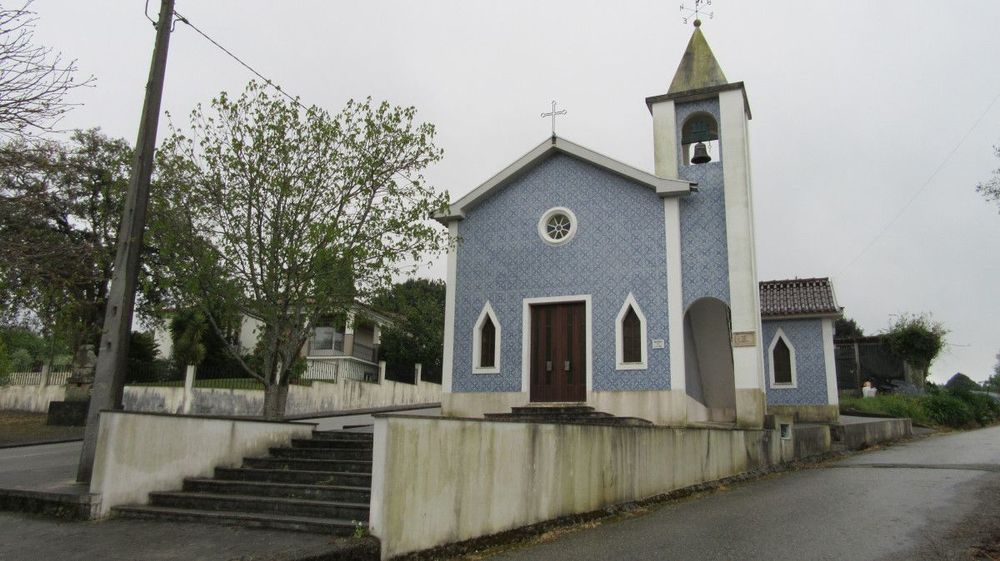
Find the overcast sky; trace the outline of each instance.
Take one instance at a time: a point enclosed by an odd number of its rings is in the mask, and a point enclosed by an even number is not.
[[[934,381],[942,382],[959,370],[979,381],[991,373],[1000,344],[1000,214],[973,190],[1000,165],[992,150],[1000,136],[1000,84],[1000,2],[884,1],[716,1],[703,29],[729,81],[745,81],[752,111],[751,144],[760,280],[831,275],[844,311],[870,333],[881,331],[900,312],[931,312],[951,330],[949,348],[931,368]],[[547,137],[550,123],[539,116],[554,98],[570,113],[557,124],[560,136],[646,170],[652,170],[652,128],[644,97],[665,93],[693,28],[680,22],[679,1],[480,1],[177,0],[177,11],[304,102],[336,111],[350,98],[370,97],[417,107],[420,118],[435,124],[446,157],[426,174],[437,187],[459,198]],[[96,76],[96,87],[74,94],[73,101],[83,103],[61,125],[67,128],[98,127],[134,142],[155,31],[143,14],[144,0],[36,0],[37,40],[78,60],[82,73]],[[239,92],[252,75],[187,27],[179,24],[172,37],[163,105],[181,123],[192,108],[221,91]],[[442,259],[426,266],[424,275],[443,277]]]

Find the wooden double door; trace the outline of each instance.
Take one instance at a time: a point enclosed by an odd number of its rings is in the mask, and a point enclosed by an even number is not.
[[[586,400],[586,382],[588,374],[586,370],[586,322],[585,305],[582,301],[531,306],[530,369],[530,402],[582,402]]]

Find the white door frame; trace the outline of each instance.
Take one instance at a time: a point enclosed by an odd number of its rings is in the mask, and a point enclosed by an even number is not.
[[[522,303],[522,370],[521,391],[527,394],[530,403],[530,363],[531,305],[581,302],[585,303],[585,312],[586,324],[585,337],[586,387],[586,399],[589,403],[593,387],[592,333],[593,329],[592,312],[592,298],[590,294],[574,295],[547,297],[523,298]]]

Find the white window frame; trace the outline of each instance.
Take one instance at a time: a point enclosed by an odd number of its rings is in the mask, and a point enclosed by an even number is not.
[[[500,370],[501,346],[501,326],[493,309],[489,301],[487,301],[484,306],[474,326],[473,335],[473,345],[472,370],[474,374],[498,374]],[[481,356],[482,334],[482,328],[487,317],[490,318],[495,328],[494,353],[494,365],[491,367],[484,367],[480,365]]]
[[[564,207],[552,207],[543,214],[538,223],[538,234],[543,242],[551,246],[561,246],[571,241],[577,232],[578,222],[576,215],[569,209]],[[564,238],[557,240],[553,240],[548,236],[546,227],[549,220],[554,214],[564,214],[570,219],[570,229],[568,233]]]
[[[616,346],[616,370],[646,370],[648,366],[647,329],[647,322],[645,316],[631,291],[627,296],[616,318],[615,324]],[[630,306],[634,309],[637,316],[640,322],[640,339],[641,361],[637,363],[624,363],[623,334],[623,321]]]
[[[792,389],[797,388],[796,352],[794,346],[783,330],[779,326],[768,348],[768,366],[770,382],[770,387],[777,389]],[[774,350],[779,339],[784,341],[789,350],[790,357],[791,383],[777,383],[775,380],[775,369]]]

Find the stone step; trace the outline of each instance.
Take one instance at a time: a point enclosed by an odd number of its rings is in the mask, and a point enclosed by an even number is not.
[[[489,419],[495,417],[512,417],[514,418],[527,417],[534,419],[602,419],[614,417],[611,413],[605,413],[601,411],[586,411],[579,413],[552,412],[541,410],[535,411],[523,411],[516,413],[486,413],[485,417]]]
[[[349,461],[333,460],[278,458],[265,457],[267,458],[245,458],[243,464],[244,468],[299,470],[310,471],[345,472],[371,474],[372,461],[347,460]]]
[[[354,440],[373,441],[373,433],[345,431],[341,430],[332,430],[328,431],[313,431],[313,439],[330,440]]]
[[[306,532],[348,536],[354,534],[355,522],[351,520],[329,519],[298,516],[278,516],[271,514],[263,514],[240,512],[208,511],[149,506],[124,506],[111,509],[118,516],[129,518],[162,520],[203,523],[280,530]]]
[[[364,449],[371,450],[373,445],[372,440],[344,439],[292,439],[291,444],[292,448],[313,448],[336,449]]]
[[[276,447],[269,449],[270,455],[277,458],[345,460],[356,460],[371,461],[372,457],[372,449],[340,449]]]
[[[183,491],[216,494],[247,495],[327,501],[335,501],[353,503],[370,503],[370,489],[365,487],[286,483],[193,478],[189,478],[184,480]]]
[[[526,414],[530,415],[543,414],[551,414],[555,415],[562,414],[584,414],[596,412],[594,408],[590,406],[578,405],[563,405],[541,406],[530,406],[512,407],[512,414]]]
[[[265,482],[362,487],[371,488],[371,474],[306,470],[271,469],[253,468],[215,468],[215,477],[220,480]]]
[[[241,512],[354,520],[368,520],[369,503],[349,503],[241,495],[175,492],[155,492],[149,494],[150,506],[176,508],[190,510]]]
[[[569,417],[513,415],[497,414],[492,414],[486,417],[492,421],[503,422],[540,423],[571,424],[605,426],[651,426],[653,423],[647,420],[633,417],[616,417],[612,416],[598,417]]]

